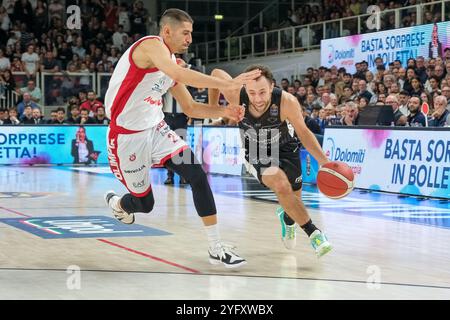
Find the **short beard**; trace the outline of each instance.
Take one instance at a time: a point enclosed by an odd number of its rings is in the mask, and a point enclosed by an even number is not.
[[[178,54],[186,54],[188,51],[188,49],[181,49],[176,52]]]

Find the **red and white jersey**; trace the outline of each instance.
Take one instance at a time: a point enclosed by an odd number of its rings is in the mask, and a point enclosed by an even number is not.
[[[175,82],[165,74],[157,68],[143,69],[138,67],[132,60],[132,54],[137,45],[143,41],[148,39],[155,38],[163,42],[163,38],[156,36],[146,36],[135,42],[121,57],[111,77],[105,97],[105,109],[107,117],[111,119],[110,128],[120,133],[133,133],[148,129],[155,126],[163,120],[164,116],[162,109],[163,100],[162,96],[173,86]],[[172,60],[176,62],[176,58],[174,54],[171,55]]]

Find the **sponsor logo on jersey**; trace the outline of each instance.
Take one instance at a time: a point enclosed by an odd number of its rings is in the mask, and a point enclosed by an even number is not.
[[[136,155],[134,152],[133,154],[129,156],[129,160],[132,162],[136,160]]]
[[[127,170],[123,170],[124,172],[128,174],[132,174],[137,173],[141,171],[145,168],[147,167],[144,165],[142,165],[142,166],[136,169]]]
[[[151,88],[152,90],[161,94],[163,93],[163,89],[166,83],[166,79],[163,78],[163,79],[158,80],[158,82],[154,84],[152,88]]]
[[[150,96],[146,98],[143,100],[151,105],[162,106],[162,100],[160,99],[155,100]]]
[[[141,180],[140,182],[134,182],[132,183],[133,187],[137,188],[141,188],[145,186],[145,180]]]
[[[271,117],[278,117],[279,111],[279,109],[277,105],[276,104],[272,104],[269,109],[269,113]]]

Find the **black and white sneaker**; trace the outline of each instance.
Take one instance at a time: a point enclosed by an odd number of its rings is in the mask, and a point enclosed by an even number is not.
[[[214,248],[210,247],[209,250],[209,259],[210,263],[214,265],[223,264],[227,268],[236,268],[244,265],[247,263],[246,260],[237,255],[233,250],[237,248],[236,247],[218,242]]]
[[[122,210],[119,211],[113,208],[115,207],[111,204],[115,201],[118,201],[120,198],[114,191],[110,190],[105,193],[104,197],[106,204],[110,207],[113,212],[114,217],[120,221],[125,224],[133,224],[135,220],[135,217],[133,213],[129,214],[126,212]]]

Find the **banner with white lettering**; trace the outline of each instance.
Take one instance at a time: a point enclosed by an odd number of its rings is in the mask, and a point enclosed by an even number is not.
[[[405,67],[409,58],[416,58],[421,55],[426,59],[439,57],[443,57],[445,48],[450,47],[450,22],[441,22],[441,23],[416,26],[385,31],[364,34],[360,34],[338,38],[321,40],[321,65],[328,67],[345,67],[348,72],[355,73],[355,63],[365,60],[369,64],[369,69],[373,71],[376,69],[375,60],[378,57],[383,58],[387,70],[389,63],[400,60]]]
[[[80,163],[101,164],[107,164],[106,134],[107,126],[73,126],[65,125],[63,126],[2,126],[0,132],[0,164],[76,164]]]
[[[437,197],[450,199],[450,130],[441,131],[364,129],[360,128],[349,129],[339,128],[326,128],[323,145],[323,149],[330,160],[346,162],[354,170],[356,187],[368,189],[407,194]]]

